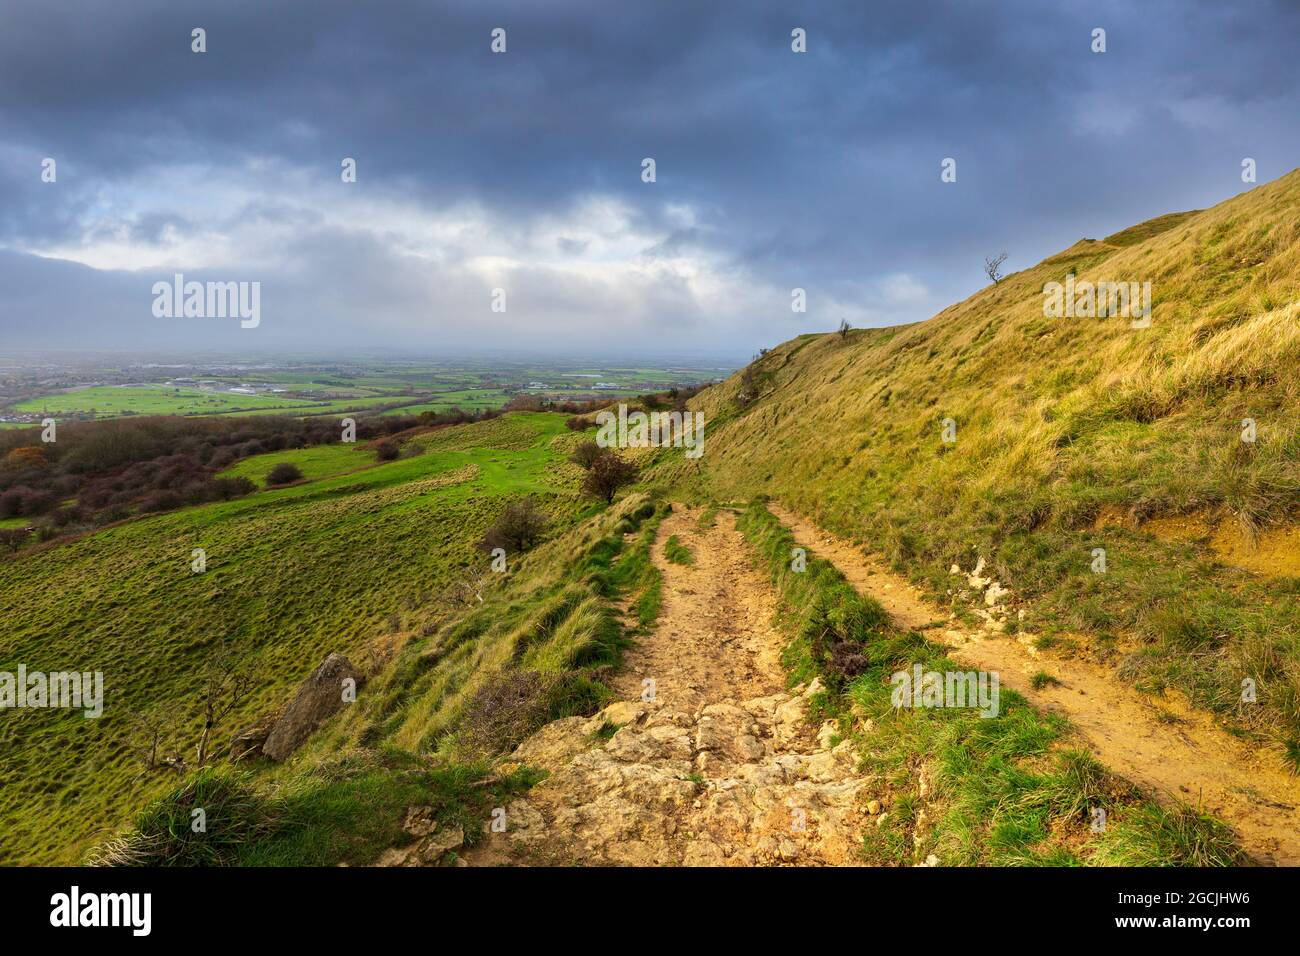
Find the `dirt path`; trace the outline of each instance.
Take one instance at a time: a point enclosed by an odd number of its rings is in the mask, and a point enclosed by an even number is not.
[[[718,515],[715,527],[706,532],[698,527],[698,513],[680,508],[663,523],[654,548],[653,559],[662,576],[663,607],[653,635],[630,651],[611,688],[624,700],[640,699],[646,680],[654,680],[657,697],[679,709],[695,710],[708,703],[728,698],[745,699],[780,692],[786,683],[779,659],[782,638],[771,628],[777,602],[772,589],[748,561],[748,546],[735,528],[732,514]],[[691,565],[672,564],[664,555],[665,542],[674,535],[689,549],[694,560]]]
[[[855,773],[856,758],[848,741],[833,747],[829,725],[816,732],[806,721],[806,700],[816,686],[786,692],[778,657],[783,638],[772,627],[776,598],[766,579],[748,563],[746,547],[730,513],[719,513],[712,529],[700,530],[697,512],[678,508],[660,527],[652,558],[664,577],[664,604],[652,633],[639,641],[613,685],[622,700],[592,718],[572,717],[549,724],[518,748],[511,760],[547,769],[551,776],[505,809],[505,832],[493,833],[463,857],[468,864],[775,865],[853,864],[877,781]],[[667,562],[662,548],[674,534],[694,555],[690,566]]]
[[[1010,636],[958,626],[927,602],[915,587],[851,542],[830,534],[773,502],[768,506],[802,545],[833,563],[858,590],[876,597],[900,626],[925,631],[930,639],[949,645],[953,659],[979,670],[999,672],[1001,682],[1040,706],[1066,715],[1096,755],[1109,768],[1162,798],[1172,795],[1207,810],[1234,827],[1246,849],[1262,863],[1300,866],[1300,781],[1285,772],[1275,754],[1240,741],[1215,725],[1209,716],[1164,700],[1157,703],[1118,682],[1105,668],[1083,661],[1050,656],[1033,648],[1027,635]],[[1060,680],[1060,685],[1033,690],[1029,678],[1044,670]]]

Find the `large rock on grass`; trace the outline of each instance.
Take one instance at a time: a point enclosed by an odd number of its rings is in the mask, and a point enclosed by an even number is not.
[[[299,688],[293,700],[271,730],[261,748],[263,754],[272,760],[282,761],[299,748],[319,725],[345,705],[345,688],[359,687],[364,678],[345,656],[332,652]],[[349,686],[348,680],[356,682]]]

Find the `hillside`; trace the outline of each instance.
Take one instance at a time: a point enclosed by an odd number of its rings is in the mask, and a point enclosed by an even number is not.
[[[3,862],[71,863],[151,797],[173,785],[174,778],[143,774],[131,750],[138,745],[140,719],[161,719],[189,757],[200,720],[192,708],[208,662],[224,647],[244,661],[256,677],[250,692],[222,728],[222,748],[230,733],[279,705],[330,650],[381,662],[439,612],[439,594],[480,558],[473,546],[509,496],[543,493],[558,524],[571,523],[581,508],[573,488],[576,467],[563,461],[570,438],[560,415],[510,415],[474,426],[441,430],[414,440],[410,457],[340,474],[324,468],[317,479],[224,502],[119,523],[94,533],[50,542],[0,562],[0,601],[5,609],[0,671],[82,669],[104,672],[105,716],[95,721],[61,710],[8,711],[0,729],[5,784],[0,793],[4,832],[0,853]],[[324,452],[361,459],[363,453],[336,444],[261,455],[242,464],[254,475],[291,456],[313,478],[311,464]],[[191,570],[192,548],[205,548],[208,568],[198,575]]]
[[[250,865],[624,863],[959,865],[1209,865],[1300,860],[1293,819],[1300,754],[1300,377],[1300,171],[1204,211],[1171,214],[1072,247],[916,325],[796,337],[689,401],[708,417],[702,458],[674,449],[627,450],[642,466],[639,484],[610,502],[587,495],[570,451],[595,432],[552,412],[516,412],[482,422],[402,431],[400,458],[383,462],[369,445],[315,444],[245,456],[222,472],[256,489],[240,498],[129,518],[30,546],[0,561],[0,670],[93,667],[106,675],[105,715],[95,722],[59,709],[16,712],[3,728],[3,862],[154,862]],[[361,693],[282,764],[255,758],[231,767],[232,734],[278,713],[329,652],[348,654],[366,677]],[[164,721],[175,748],[193,750],[204,671],[229,647],[257,678],[225,722],[209,768],[140,770],[139,723]],[[961,707],[897,709],[890,697],[892,675],[920,667],[1003,673],[1006,685],[996,715]],[[1153,319],[1044,317],[1045,284],[1150,281]],[[496,576],[476,544],[509,503],[528,498],[546,511],[547,531]],[[182,824],[197,804],[209,810],[210,831],[193,837]],[[270,467],[294,464],[302,479],[269,488]],[[207,549],[208,570],[191,573],[194,547]]]
[[[981,557],[1011,596],[1006,631],[1027,633],[1041,650],[1103,662],[1120,679],[1155,697],[1187,699],[1300,766],[1300,549],[1294,526],[1300,500],[1300,181],[1300,170],[1203,211],[1168,215],[1071,248],[982,290],[924,323],[794,338],[695,401],[709,420],[705,454],[696,463],[660,450],[653,473],[662,485],[705,500],[736,501],[763,494],[880,554],[942,606],[971,621],[982,608],[953,583],[952,565],[971,570]],[[1127,318],[1047,318],[1044,286],[1072,281],[1152,283],[1151,327],[1134,329]],[[1244,418],[1256,422],[1256,441],[1243,441]],[[1247,678],[1257,686],[1257,702],[1242,700]],[[1104,571],[1094,571],[1098,548],[1105,549]]]

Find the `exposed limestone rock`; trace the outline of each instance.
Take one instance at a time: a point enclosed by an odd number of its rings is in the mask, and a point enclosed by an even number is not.
[[[637,723],[643,719],[648,711],[645,703],[638,701],[619,701],[608,706],[598,715],[603,721],[620,726]]]
[[[273,760],[282,761],[298,749],[321,723],[345,705],[345,689],[359,687],[365,678],[344,655],[332,652],[300,686],[293,700],[271,730],[262,746],[262,753]]]
[[[508,806],[506,833],[484,833],[496,850],[469,851],[470,861],[503,862],[503,847],[511,849],[504,860],[619,865],[696,865],[703,866],[853,864],[864,828],[881,810],[872,792],[880,783],[856,774],[857,756],[848,740],[829,748],[835,724],[827,722],[815,738],[806,721],[808,687],[796,696],[781,694],[739,702],[717,702],[690,714],[655,704],[638,704],[618,714],[627,721],[607,742],[593,736],[593,731],[610,719],[610,707],[594,718],[568,718],[550,723],[517,749],[511,760],[548,768],[552,775],[531,795]]]
[[[403,828],[416,839],[407,846],[385,850],[375,865],[387,867],[393,866],[407,867],[436,865],[448,851],[462,847],[464,840],[463,828],[457,826],[440,829],[431,807],[413,807],[408,809]]]
[[[772,625],[776,604],[768,582],[749,563],[732,515],[722,512],[711,529],[702,529],[690,510],[675,511],[659,528],[659,542],[677,534],[697,558],[689,567],[668,562],[657,545],[651,553],[664,578],[664,607],[653,632],[640,640],[611,685],[627,699],[590,719],[570,718],[549,724],[515,750],[510,761],[542,767],[550,775],[507,809],[506,832],[485,831],[482,843],[463,854],[469,864],[762,866],[860,864],[869,801],[883,799],[884,781],[858,773],[859,758],[849,740],[830,746],[840,731],[836,723],[808,723],[810,706],[825,689],[820,679],[781,693],[786,678],[779,659],[785,639]],[[657,680],[656,701],[637,701],[646,676]],[[612,736],[594,732],[611,724],[619,728]]]

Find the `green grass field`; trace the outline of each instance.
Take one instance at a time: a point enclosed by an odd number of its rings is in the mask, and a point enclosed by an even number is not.
[[[111,418],[126,414],[151,415],[247,415],[278,414],[304,416],[361,411],[402,401],[416,401],[416,397],[397,394],[366,394],[358,393],[358,397],[313,400],[267,394],[243,395],[209,391],[193,388],[177,388],[151,385],[134,387],[98,386],[65,393],[58,393],[14,403],[13,411],[56,416],[61,414],[94,412],[97,418]],[[393,414],[407,413],[403,409]]]
[[[378,364],[370,374],[353,375],[333,366],[250,370],[246,376],[232,376],[225,368],[199,377],[204,381],[285,390],[245,395],[149,381],[160,373],[142,368],[136,384],[101,384],[23,399],[3,408],[7,411],[57,416],[94,412],[96,419],[126,415],[241,415],[288,414],[300,417],[371,410],[396,403],[401,407],[382,410],[381,414],[392,415],[444,412],[454,408],[477,410],[502,407],[515,392],[554,400],[585,399],[596,393],[610,398],[722,377],[726,369],[693,369],[518,367],[400,364],[389,366]],[[85,370],[85,380],[122,381],[121,369]],[[618,382],[622,388],[596,392],[591,388],[597,381]],[[546,382],[546,389],[524,389],[529,382]],[[18,423],[0,423],[0,427],[31,427]]]
[[[374,452],[361,445],[340,443],[267,453],[244,459],[219,473],[219,477],[245,477],[259,484],[265,484],[266,475],[276,466],[283,463],[290,463],[297,466],[305,478],[311,480],[348,473],[377,464],[378,460]]]
[[[501,389],[463,389],[438,394],[434,399],[381,413],[387,415],[404,415],[419,414],[423,412],[443,412],[458,408],[468,411],[502,407],[510,397]]]
[[[280,409],[285,410],[311,406],[311,402],[269,395],[239,395],[194,389],[150,385],[133,387],[98,386],[65,393],[52,394],[16,403],[13,407],[15,411],[39,414],[47,412],[51,414],[94,411],[97,417],[115,417],[127,412],[143,415],[186,415],[224,413],[240,410]]]
[[[33,709],[8,711],[0,725],[0,863],[71,863],[173,780],[142,777],[128,747],[133,717],[184,703],[174,723],[186,734],[191,757],[198,727],[192,704],[201,667],[224,641],[245,657],[259,676],[252,694],[221,730],[221,742],[265,710],[281,705],[297,684],[332,650],[357,655],[374,639],[391,631],[393,614],[426,603],[459,572],[483,562],[473,545],[512,494],[540,493],[561,528],[578,510],[577,467],[564,461],[573,438],[560,415],[521,414],[432,433],[422,454],[348,474],[329,475],[328,454],[357,454],[332,447],[319,462],[318,480],[238,499],[130,521],[97,533],[0,560],[0,602],[5,608],[5,627],[0,639],[0,670],[98,670],[104,673],[105,714],[96,721],[68,711]],[[207,550],[207,572],[191,573],[191,548]]]

